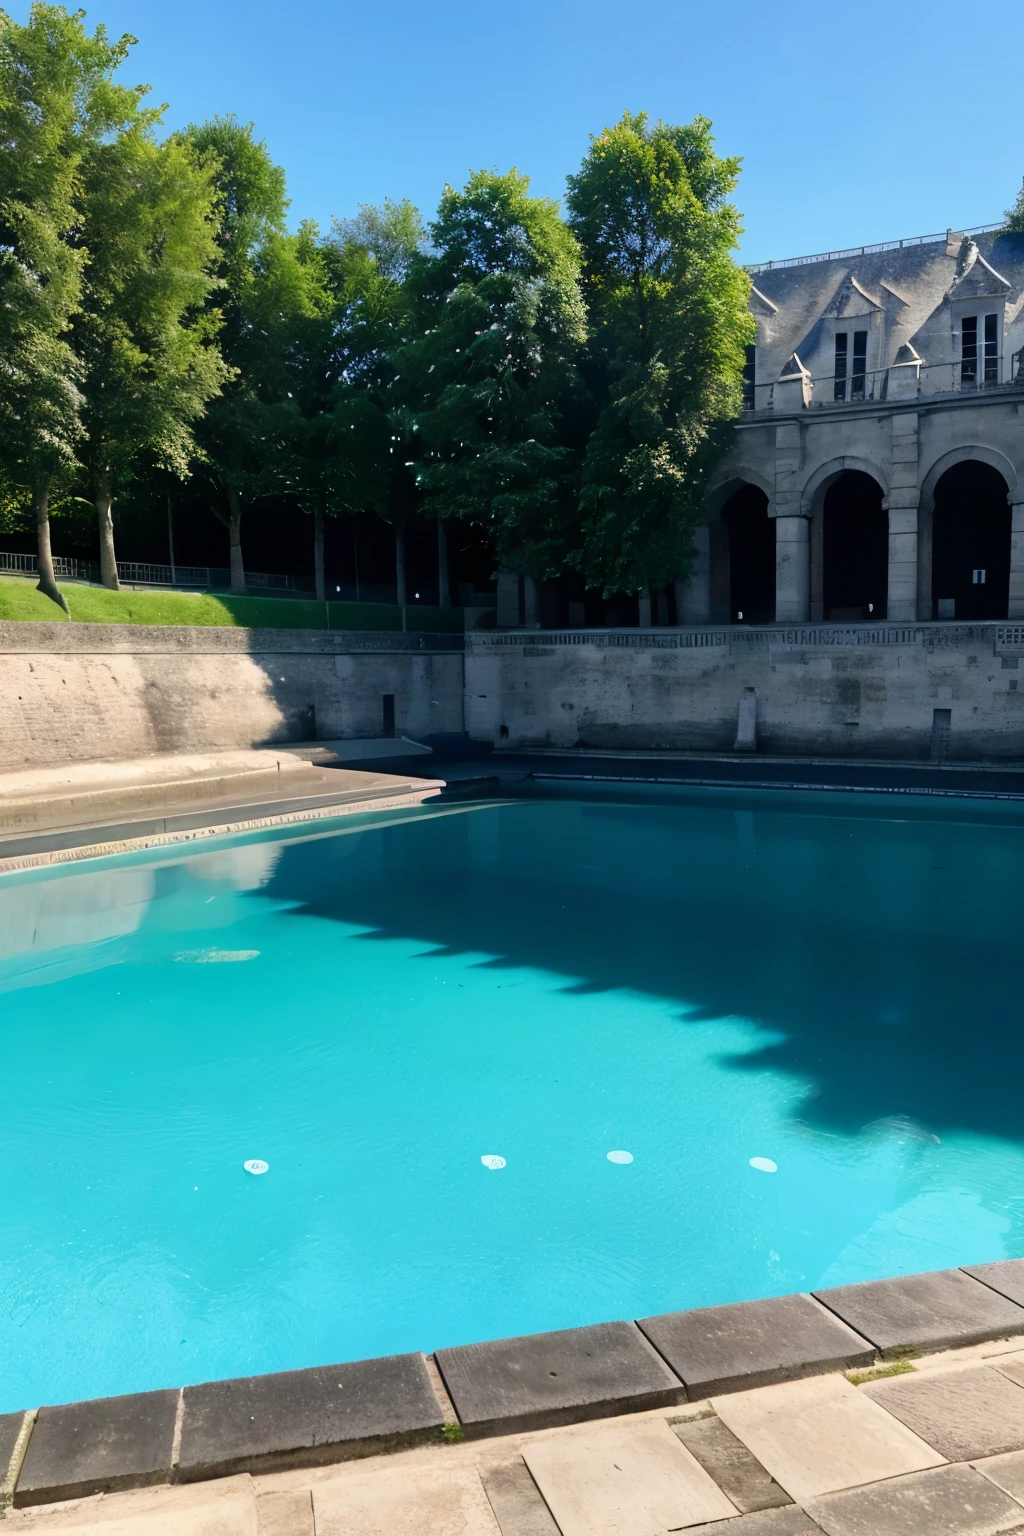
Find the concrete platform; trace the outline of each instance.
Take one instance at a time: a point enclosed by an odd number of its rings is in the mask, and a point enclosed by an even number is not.
[[[416,804],[445,788],[443,779],[331,766],[338,758],[327,742],[308,749],[322,758],[318,763],[285,749],[165,756],[120,763],[100,763],[0,775],[0,871],[98,854],[122,851],[204,835],[253,829],[358,808]]]
[[[38,1414],[16,1484],[14,1502],[19,1508],[116,1490],[142,1487],[170,1480],[180,1391],[175,1389],[42,1408]]]

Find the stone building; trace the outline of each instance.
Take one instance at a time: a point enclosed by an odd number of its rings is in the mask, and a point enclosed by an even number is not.
[[[736,424],[735,445],[710,491],[708,525],[698,531],[698,558],[690,581],[676,592],[677,621],[682,624],[1024,618],[1024,235],[949,232],[945,235],[752,268],[756,345],[748,349],[743,417]]]

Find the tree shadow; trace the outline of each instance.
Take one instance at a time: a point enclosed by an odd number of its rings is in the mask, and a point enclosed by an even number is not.
[[[266,892],[305,913],[364,927],[368,938],[412,938],[493,967],[530,967],[553,973],[574,996],[626,989],[678,1002],[681,1026],[729,1015],[753,1020],[772,1033],[764,1046],[729,1060],[738,1072],[784,1071],[807,1085],[800,1116],[815,1126],[847,1134],[879,1119],[907,1117],[939,1135],[957,1129],[1024,1142],[1018,1073],[1024,1063],[1017,907],[1024,824],[993,825],[964,811],[906,820],[895,801],[891,814],[849,815],[836,798],[831,812],[793,798],[784,809],[739,810],[688,804],[531,800],[377,827],[363,836],[296,844],[285,850]]]

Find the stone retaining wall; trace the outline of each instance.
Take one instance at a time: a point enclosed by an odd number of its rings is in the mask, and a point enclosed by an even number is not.
[[[1024,685],[1019,685],[1019,657],[1024,654],[1024,624],[829,625],[702,628],[680,630],[513,632],[466,636],[466,727],[472,737],[515,746],[730,751],[736,743],[741,699],[748,688],[755,691],[757,750],[777,754],[926,760],[933,755],[933,732],[939,753],[954,760],[1024,758]]]
[[[385,695],[394,696],[396,730],[413,737],[467,733],[475,740],[500,746],[731,751],[736,743],[741,698],[756,712],[756,750],[769,754],[927,760],[936,753],[955,761],[1024,759],[1023,624],[874,624],[549,632],[516,630],[457,636],[0,623],[0,771],[49,764],[134,758],[154,753],[246,747],[299,740],[380,736]]]
[[[394,695],[396,731],[413,736],[461,731],[463,679],[461,637],[204,628],[0,623],[0,694],[4,722],[0,735],[0,771],[54,764],[144,757],[148,754],[250,747],[290,741],[381,735],[383,695]]]

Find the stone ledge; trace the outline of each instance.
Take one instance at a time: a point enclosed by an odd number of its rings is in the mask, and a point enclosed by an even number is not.
[[[214,1382],[185,1388],[180,1452],[175,1474],[177,1481],[190,1482],[242,1472],[263,1472],[326,1464],[375,1453],[439,1436],[444,1419],[421,1354],[403,1354],[353,1363]]]
[[[0,1416],[0,1489],[15,1478],[14,1504],[21,1507],[166,1482],[189,1483],[241,1473],[324,1465],[438,1438],[454,1407],[464,1433],[474,1437],[521,1432],[677,1405],[687,1400],[868,1363],[878,1351],[933,1350],[1024,1334],[1024,1309],[1000,1293],[991,1280],[1010,1286],[1024,1260],[977,1267],[989,1283],[959,1269],[823,1290],[819,1302],[804,1294],[677,1313],[631,1322],[615,1322],[439,1350],[434,1357],[450,1402],[434,1389],[426,1358],[416,1353],[44,1408],[36,1416],[23,1412]]]
[[[874,1359],[876,1347],[807,1295],[787,1296],[669,1314],[638,1320],[639,1327],[687,1387],[692,1399],[762,1386],[809,1375],[870,1364]]]
[[[955,1269],[866,1282],[827,1289],[813,1293],[826,1307],[877,1347],[885,1359],[909,1351],[922,1352],[960,1347],[996,1338],[1024,1334],[1024,1310],[963,1270]]]
[[[503,1434],[551,1427],[645,1409],[672,1406],[686,1400],[685,1388],[633,1323],[615,1322],[438,1350],[434,1356],[465,1432],[474,1435]]]
[[[181,1394],[179,1388],[88,1401],[39,1409],[16,1485],[13,1503],[19,1508],[96,1494],[149,1486],[170,1481],[176,1420]]]

